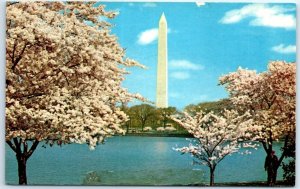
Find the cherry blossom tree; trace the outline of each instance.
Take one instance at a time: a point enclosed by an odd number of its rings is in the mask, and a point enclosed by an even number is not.
[[[6,43],[6,142],[16,154],[18,164],[19,184],[27,184],[26,169],[26,163],[41,141],[45,141],[50,144],[85,143],[93,150],[97,144],[102,143],[105,137],[125,132],[119,126],[127,120],[127,115],[119,109],[118,104],[125,103],[135,98],[143,100],[140,95],[128,93],[126,89],[121,86],[124,77],[128,72],[124,69],[129,66],[143,66],[125,56],[125,50],[118,45],[117,37],[110,33],[110,24],[101,18],[105,17],[112,20],[118,13],[105,11],[103,5],[95,6],[93,2],[7,2]]]
[[[262,144],[268,157],[270,157],[273,150],[272,146],[274,141],[284,140],[283,147],[283,152],[280,156],[278,163],[273,168],[276,172],[286,154],[289,141],[294,141],[296,122],[295,123],[296,93],[296,63],[289,63],[282,61],[273,61],[269,63],[267,71],[260,73],[256,73],[256,71],[239,68],[236,72],[230,73],[220,78],[220,84],[224,85],[230,94],[231,100],[239,109],[239,111],[243,111],[250,110],[255,124],[251,125],[250,129],[252,132]],[[270,179],[268,179],[268,184],[275,184],[270,182]],[[268,178],[270,178],[270,174],[268,171]]]
[[[247,129],[252,123],[251,115],[247,112],[241,116],[236,110],[227,110],[225,109],[222,113],[217,115],[212,112],[206,113],[202,111],[196,113],[192,115],[185,112],[180,116],[172,116],[172,119],[190,132],[194,137],[188,147],[176,148],[174,149],[183,153],[189,153],[196,159],[195,163],[204,165],[209,167],[210,173],[210,186],[214,186],[214,172],[218,163],[222,161],[226,156],[238,152],[241,147],[252,147],[256,148],[257,144],[251,142],[239,142],[239,141],[248,139],[252,139],[253,135],[249,133]],[[241,153],[251,153],[247,150]]]

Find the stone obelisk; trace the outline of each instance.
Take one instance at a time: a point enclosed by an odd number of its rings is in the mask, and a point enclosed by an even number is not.
[[[158,38],[158,53],[157,74],[157,81],[156,102],[156,107],[161,108],[167,108],[168,106],[168,66],[167,58],[168,60],[167,51],[167,22],[164,13],[163,13],[159,21]]]

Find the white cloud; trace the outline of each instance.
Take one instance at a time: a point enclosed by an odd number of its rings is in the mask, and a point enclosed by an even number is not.
[[[272,47],[272,50],[278,53],[285,54],[296,53],[296,46],[294,45],[286,45],[286,46],[283,44],[282,44]]]
[[[205,2],[197,1],[199,2],[196,2],[197,7],[200,7],[205,5]]]
[[[137,43],[141,45],[146,45],[150,44],[156,40],[158,39],[158,28],[151,28],[153,29],[149,29],[142,32],[138,35],[138,39]],[[168,33],[171,33],[172,30],[169,27],[167,30]]]
[[[157,6],[156,3],[155,3],[147,2],[149,3],[145,3],[144,2],[143,7],[156,7]]]
[[[157,40],[158,36],[158,29],[156,28],[151,28],[153,29],[149,29],[144,31],[139,34],[138,39],[138,44],[142,45],[146,45],[151,43],[156,40]]]
[[[190,61],[186,60],[171,60],[169,63],[171,68],[177,69],[192,70],[203,70],[204,68],[204,66],[203,65],[191,63]]]
[[[276,5],[272,6],[265,4],[251,4],[245,6],[240,9],[236,9],[226,12],[224,16],[220,21],[221,23],[226,24],[232,24],[237,23],[247,18],[251,19],[250,20],[249,24],[253,26],[261,26],[279,28],[291,29],[295,29],[296,25],[296,20],[295,15],[291,14],[287,14],[290,12],[295,10],[296,9],[292,9],[284,8],[280,6]]]
[[[190,78],[190,74],[187,72],[173,72],[172,74],[171,72],[171,77],[177,79],[184,80]]]

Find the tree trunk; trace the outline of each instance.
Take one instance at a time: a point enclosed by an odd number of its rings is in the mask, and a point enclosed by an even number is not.
[[[210,168],[210,186],[214,186],[214,169],[212,168]]]
[[[142,131],[144,131],[144,127],[146,126],[147,120],[148,119],[144,119],[142,122]]]
[[[275,170],[271,171],[267,171],[267,179],[268,177],[267,184],[269,186],[274,186],[276,183],[277,173],[277,169],[278,171],[279,166],[278,166],[271,168]]]
[[[127,124],[126,127],[126,133],[130,132],[129,131],[129,124]]]
[[[15,138],[13,138],[13,142],[9,140],[7,141],[6,142],[16,154],[16,158],[18,163],[18,171],[19,181],[19,185],[27,185],[26,162],[27,163],[28,158],[32,155],[39,143],[39,141],[38,140],[34,140],[30,149],[28,149],[28,145],[26,140]],[[23,149],[20,147],[23,146]]]
[[[27,185],[27,181],[26,168],[27,159],[26,158],[23,154],[17,154],[16,156],[18,163],[18,171],[19,181],[19,185]]]
[[[166,125],[167,120],[165,116],[163,122],[163,126],[165,129]]]
[[[278,169],[283,160],[285,155],[288,142],[289,137],[286,135],[284,144],[283,148],[283,152],[280,157],[277,163],[277,165],[273,165],[273,167],[271,167],[267,168],[267,185],[270,186],[274,186],[276,183],[276,181]],[[264,148],[267,154],[266,161],[267,161],[267,157],[271,155],[273,149],[272,148],[272,139],[273,138],[269,139],[271,141],[268,146],[267,146],[265,142],[262,142]],[[269,163],[267,162],[265,162],[265,170],[266,168],[266,163]]]

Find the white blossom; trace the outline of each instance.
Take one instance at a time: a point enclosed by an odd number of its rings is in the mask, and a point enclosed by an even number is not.
[[[103,6],[94,7],[94,2],[29,2],[24,1],[17,3],[7,3],[6,74],[6,142],[18,137],[27,140],[46,140],[55,141],[59,144],[72,142],[81,143],[87,143],[92,150],[98,143],[102,143],[105,137],[124,133],[120,126],[128,119],[127,115],[118,108],[117,104],[128,102],[134,99],[144,99],[141,95],[129,93],[121,86],[127,66],[143,66],[133,60],[126,58],[124,49],[120,47],[116,37],[110,33],[110,24],[96,18],[100,16],[112,18],[117,14],[113,12],[106,12]],[[91,21],[95,27],[87,25],[85,21]]]

